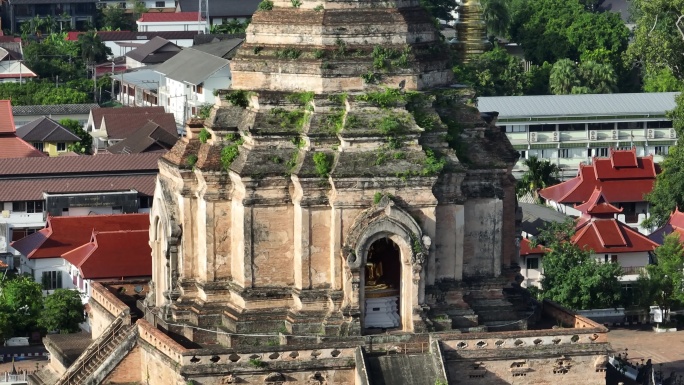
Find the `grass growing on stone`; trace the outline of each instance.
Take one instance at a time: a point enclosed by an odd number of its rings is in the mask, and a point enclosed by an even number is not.
[[[332,167],[332,162],[329,155],[322,152],[318,152],[314,154],[313,159],[317,174],[322,178],[326,178],[328,177]]]
[[[258,9],[264,11],[269,11],[273,9],[274,4],[272,1],[268,0],[264,0],[260,2],[258,6]]]
[[[405,95],[399,89],[387,88],[382,91],[373,91],[360,95],[356,96],[356,100],[364,101],[381,108],[387,108],[396,106],[399,103],[405,102]]]
[[[195,168],[194,167],[198,159],[197,155],[193,154],[192,154],[188,156],[186,160],[186,164],[191,168]]]
[[[284,49],[275,51],[275,56],[280,59],[284,59],[295,60],[299,58],[303,52],[299,49],[289,47]]]
[[[306,112],[300,109],[290,110],[286,110],[282,108],[275,108],[270,111],[272,118],[268,120],[270,124],[280,124],[280,127],[285,128],[293,128],[297,130],[297,131],[301,131],[306,120]]]
[[[207,129],[206,128],[202,128],[202,129],[199,133],[198,137],[200,142],[202,143],[206,143],[207,141],[211,136],[211,135]]]
[[[229,143],[224,146],[221,151],[221,162],[224,170],[228,170],[233,161],[236,159],[239,154],[239,146],[243,144],[244,142],[243,138],[238,138],[233,134],[226,135],[226,139]]]
[[[226,100],[230,102],[232,105],[241,107],[245,108],[249,105],[248,98],[248,92],[243,90],[235,90],[230,92],[225,95]]]
[[[315,95],[314,92],[297,92],[288,95],[284,98],[291,103],[297,104],[302,107],[307,105],[313,100]]]

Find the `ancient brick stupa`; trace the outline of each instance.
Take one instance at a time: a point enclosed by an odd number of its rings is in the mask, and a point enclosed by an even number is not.
[[[416,333],[438,328],[526,327],[508,321],[522,318],[501,293],[515,252],[515,190],[510,172],[517,156],[504,134],[484,120],[476,109],[462,104],[468,93],[453,87],[448,50],[418,0],[384,1],[264,1],[248,28],[246,41],[232,62],[232,88],[224,92],[207,120],[188,122],[187,135],[162,160],[152,216],[153,296],[147,301],[158,310],[162,323],[194,325],[190,338],[197,342],[222,342],[213,329],[231,333],[285,333],[293,335],[359,335],[388,331]]]

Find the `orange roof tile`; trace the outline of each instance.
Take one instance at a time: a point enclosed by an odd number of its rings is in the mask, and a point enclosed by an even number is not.
[[[583,213],[593,215],[601,215],[621,213],[623,210],[622,208],[618,208],[611,204],[607,202],[601,191],[601,187],[596,187],[591,197],[587,201],[580,205],[575,205],[575,209]]]
[[[0,100],[0,134],[13,134],[15,131],[15,125],[14,123],[12,109],[10,100]]]
[[[543,254],[548,250],[543,247],[544,246],[538,245],[533,248],[530,240],[525,238],[523,238],[520,243],[520,256],[535,255]]]
[[[126,278],[152,276],[152,266],[151,249],[148,242],[149,238],[148,229],[143,230],[117,231],[93,231],[90,242],[63,254],[62,257],[78,268],[83,278],[90,279]]]
[[[607,219],[587,218],[585,217],[580,219],[576,228],[576,232],[571,241],[576,245],[587,250],[591,250],[595,253],[616,253],[653,251],[658,245],[657,243],[652,241],[642,234],[623,223],[613,218]]]
[[[30,144],[18,137],[14,136],[5,136],[0,133],[0,159],[20,158],[37,157],[46,157],[47,155],[39,151]]]
[[[113,215],[72,216],[56,217],[48,217],[46,228],[19,240],[11,243],[11,246],[30,259],[49,258],[59,258],[63,254],[89,242],[94,231],[145,230],[149,229],[149,214],[118,214]]]

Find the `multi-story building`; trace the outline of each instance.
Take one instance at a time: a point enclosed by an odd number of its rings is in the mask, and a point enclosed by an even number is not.
[[[7,0],[4,5],[4,18],[11,32],[15,33],[19,32],[22,24],[37,16],[40,17],[53,17],[57,22],[62,24],[62,28],[66,30],[72,28],[80,30],[84,30],[88,25],[93,25],[96,12],[96,6],[97,0]]]
[[[0,159],[0,252],[0,257],[12,268],[17,268],[19,252],[7,246],[12,241],[18,240],[43,228],[48,214],[52,216],[81,216],[95,214],[108,214],[149,212],[158,168],[157,162],[162,153],[146,153],[142,154],[26,158]]]
[[[532,156],[549,160],[560,167],[563,179],[575,176],[581,163],[591,164],[593,157],[608,157],[610,149],[628,149],[636,146],[637,156],[653,155],[655,162],[660,162],[677,140],[677,136],[671,122],[666,116],[666,112],[674,108],[676,93],[637,93],[631,94],[544,95],[540,96],[480,97],[477,106],[482,112],[493,111],[498,112],[497,124],[506,134],[516,150],[520,151],[521,157],[514,169],[514,175],[519,176],[524,170],[523,161]]]
[[[138,2],[142,3],[148,11],[157,12],[176,12],[176,1],[172,0],[163,0],[159,1],[155,0],[139,0]],[[135,2],[122,0],[98,0],[98,7],[113,6],[124,8],[127,13],[132,13],[134,10]]]

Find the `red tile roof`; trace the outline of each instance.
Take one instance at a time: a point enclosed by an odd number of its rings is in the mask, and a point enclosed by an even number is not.
[[[679,234],[680,241],[684,241],[684,213],[680,211],[677,207],[674,212],[673,212],[665,225],[656,230],[651,234],[650,234],[648,238],[660,244],[664,243],[664,238],[673,232]]]
[[[27,158],[46,158],[47,156],[22,139],[15,136],[4,136],[0,133],[0,159]]]
[[[83,278],[88,279],[98,279],[148,277],[152,275],[152,264],[151,249],[148,242],[149,238],[148,228],[143,230],[117,231],[94,231],[89,242],[62,255],[62,257],[78,268]]]
[[[642,234],[623,223],[613,219],[585,218],[580,219],[576,228],[576,232],[572,239],[573,244],[585,249],[591,250],[596,254],[609,253],[643,252],[652,251],[659,245],[652,241]]]
[[[0,134],[13,134],[15,131],[15,126],[13,118],[12,108],[10,100],[0,100]]]
[[[29,200],[44,200],[43,193],[61,194],[72,193],[91,193],[136,190],[142,196],[154,196],[156,173],[150,173],[145,175],[108,175],[64,177],[57,178],[50,176],[21,179],[0,179],[0,202],[7,202]]]
[[[48,217],[46,227],[35,233],[11,243],[11,246],[30,259],[51,258],[59,258],[66,253],[89,242],[94,231],[149,230],[149,214],[118,214],[116,215],[70,216],[60,217]]]
[[[106,130],[109,139],[125,139],[132,134],[143,127],[150,122],[154,122],[171,135],[178,136],[178,131],[173,113],[160,113],[158,114],[143,114],[131,115],[123,114],[103,115],[102,124]]]
[[[190,22],[195,21],[196,23],[199,19],[199,12],[183,12],[169,13],[151,12],[147,12],[142,14],[138,21],[141,22]]]
[[[547,251],[543,246],[539,245],[533,248],[530,239],[523,238],[520,243],[520,256],[537,255],[543,254]]]
[[[165,112],[164,107],[160,106],[154,107],[130,107],[108,108],[96,108],[91,110],[91,114],[94,125],[94,129],[99,130],[104,115],[121,114],[127,115],[142,114],[150,114],[163,113]]]
[[[595,188],[595,189],[590,198],[584,203],[580,205],[576,205],[575,208],[580,212],[594,216],[595,215],[603,216],[604,215],[611,215],[623,212],[623,208],[618,208],[608,203],[602,193],[600,188]]]
[[[657,174],[659,170],[652,156],[642,157],[635,157],[635,149],[619,151],[617,150],[611,151],[611,158],[593,158],[593,165],[580,165],[578,175],[574,178],[556,185],[540,190],[540,195],[547,200],[565,204],[580,203],[588,201],[596,188],[600,188],[605,200],[612,203],[627,202],[643,202],[645,194],[651,192]]]

